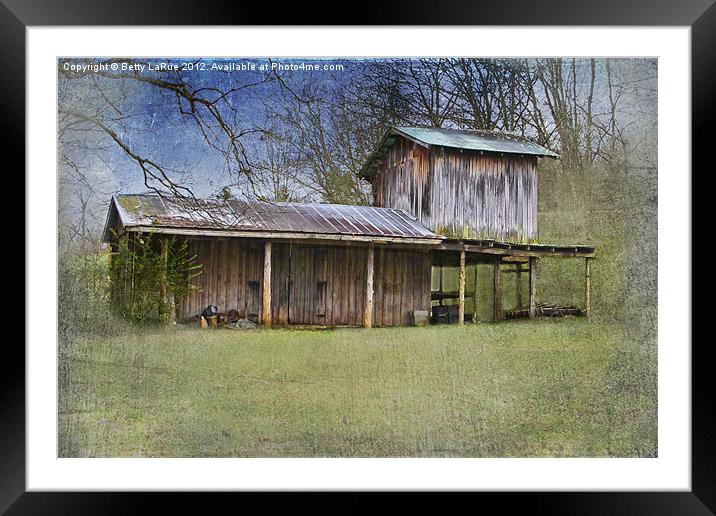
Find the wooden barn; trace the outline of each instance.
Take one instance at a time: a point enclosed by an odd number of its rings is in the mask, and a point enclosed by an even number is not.
[[[203,201],[201,209],[186,210],[178,201],[154,195],[119,195],[112,199],[104,239],[111,241],[114,233],[128,236],[151,232],[160,235],[177,235],[189,241],[190,251],[203,266],[203,272],[193,281],[198,288],[185,299],[176,300],[177,318],[184,319],[200,313],[210,303],[225,311],[236,309],[243,317],[269,324],[394,326],[408,324],[409,312],[430,307],[431,248],[443,239],[400,210],[360,206],[229,201]]]
[[[116,247],[115,238],[135,238],[145,233],[185,238],[204,270],[193,282],[199,287],[183,299],[175,300],[176,318],[184,319],[197,315],[210,303],[224,311],[236,310],[244,317],[269,325],[390,326],[409,325],[415,312],[438,311],[437,306],[453,302],[458,325],[465,322],[465,296],[471,296],[476,307],[477,274],[474,292],[465,292],[466,268],[488,263],[493,269],[494,320],[502,319],[500,274],[504,267],[518,275],[529,275],[528,316],[538,315],[536,265],[542,257],[579,257],[585,259],[585,316],[591,312],[590,261],[596,249],[582,245],[557,246],[538,243],[537,191],[536,168],[539,157],[559,157],[547,149],[523,139],[494,133],[423,128],[395,127],[387,133],[360,173],[372,184],[375,206],[364,206],[207,200],[189,210],[182,200],[152,195],[121,195],[113,197],[107,218],[105,241]],[[460,287],[454,292],[442,289],[443,268],[457,267]],[[438,287],[433,289],[433,275],[439,275]]]
[[[429,128],[397,127],[388,132],[361,172],[361,176],[373,184],[374,205],[405,210],[426,226],[443,235],[456,238],[487,239],[509,242],[537,242],[538,233],[537,190],[537,162],[540,157],[559,157],[554,152],[523,139],[487,132]]]

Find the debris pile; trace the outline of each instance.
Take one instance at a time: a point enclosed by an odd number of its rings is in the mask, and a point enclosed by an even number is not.
[[[256,323],[245,317],[243,317],[239,311],[235,309],[231,309],[226,312],[220,312],[216,305],[208,305],[200,315],[196,315],[186,320],[186,323],[203,329],[210,327],[223,327],[233,329],[252,329],[257,327]]]
[[[554,317],[577,316],[585,315],[582,309],[572,306],[563,306],[552,304],[538,304],[536,307],[536,315],[543,317]],[[505,312],[505,319],[529,318],[529,308],[519,308]]]

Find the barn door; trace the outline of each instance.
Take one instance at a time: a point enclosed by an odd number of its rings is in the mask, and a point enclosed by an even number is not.
[[[327,324],[328,290],[328,285],[326,277],[326,272],[328,261],[328,254],[326,248],[302,246],[294,246],[290,252],[289,264],[288,297],[288,323],[293,324]]]

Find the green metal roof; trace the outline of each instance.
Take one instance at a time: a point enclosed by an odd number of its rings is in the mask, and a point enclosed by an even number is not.
[[[402,136],[422,145],[444,147],[486,152],[531,155],[558,158],[558,154],[525,138],[509,134],[492,131],[485,131],[401,126],[397,126],[390,129],[384,137],[376,150],[371,156],[361,171],[361,177],[368,177],[372,176],[380,160],[387,149],[394,141],[397,136]]]

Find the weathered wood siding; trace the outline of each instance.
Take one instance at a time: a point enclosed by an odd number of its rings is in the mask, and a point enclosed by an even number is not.
[[[395,249],[376,248],[375,253],[373,320],[373,326],[397,326],[410,324],[409,315],[410,311],[418,309],[430,310],[431,301],[431,259],[428,251],[399,250]]]
[[[538,235],[536,157],[468,151],[438,147],[428,149],[399,136],[385,157],[373,185],[376,205],[406,210],[434,231],[448,236],[492,239],[516,242],[535,242]]]
[[[362,325],[366,277],[367,249],[351,247],[297,245],[273,243],[272,280],[272,313],[274,324],[324,325]]]
[[[177,306],[179,317],[186,318],[199,314],[210,304],[215,304],[222,313],[235,308],[242,315],[258,323],[261,310],[263,274],[263,242],[237,239],[224,239],[213,238],[209,239],[189,239],[189,254],[197,256],[197,262],[202,264],[202,273],[192,281],[199,288],[180,301]]]
[[[274,242],[272,246],[271,289],[271,311],[273,324],[362,326],[364,321],[364,308],[367,277],[367,248],[348,246],[300,245]],[[202,291],[195,291],[178,303],[179,317],[186,318],[201,313],[208,304],[216,304],[222,312],[235,308],[241,315],[255,321],[260,320],[262,302],[263,274],[263,242],[237,239],[203,239],[190,241],[190,252],[197,255],[197,261],[203,264],[203,273],[193,280]],[[421,251],[375,248],[373,326],[393,326],[409,324],[409,311],[416,309],[430,309],[431,262],[429,252]]]
[[[274,323],[280,324],[333,325],[361,326],[363,321],[367,276],[367,247],[316,246],[281,244],[274,244],[273,249],[274,256],[272,274],[272,314]],[[430,257],[428,252],[388,249],[380,248],[375,251],[373,326],[392,326],[409,324],[409,311],[416,309],[430,309]]]

